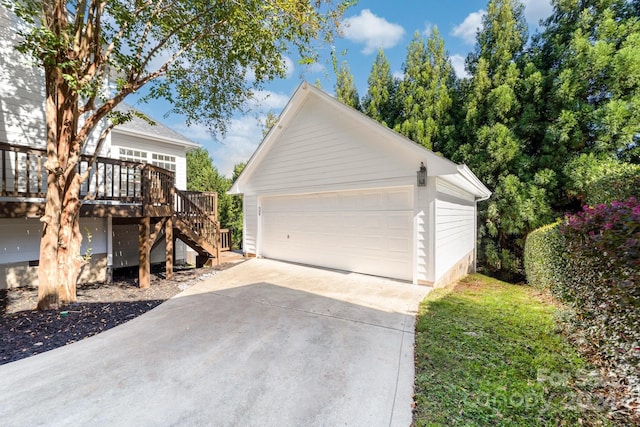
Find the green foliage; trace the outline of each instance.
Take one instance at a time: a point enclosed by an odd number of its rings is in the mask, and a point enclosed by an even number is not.
[[[549,124],[545,144],[549,153],[557,153],[561,149],[567,153],[578,152],[590,152],[612,155],[623,155],[625,150],[634,149],[640,122],[640,19],[631,2],[622,0],[605,0],[601,1],[559,1],[554,4],[554,12],[544,24],[543,31],[537,42],[538,53],[537,60],[546,72],[546,80],[549,87],[549,97],[547,101]]]
[[[635,197],[623,202],[614,202],[593,207],[585,207],[582,212],[568,217],[561,229],[566,242],[567,260],[565,277],[557,294],[573,305],[576,314],[571,320],[578,329],[584,332],[584,338],[595,351],[618,372],[622,372],[636,388],[635,392],[640,394],[640,330],[638,326],[640,322],[640,203]]]
[[[540,290],[512,285],[479,275],[472,275],[453,288],[437,291],[429,295],[421,305],[416,325],[415,359],[416,363],[414,422],[416,426],[485,426],[492,425],[511,426],[586,425],[609,425],[604,413],[587,372],[589,367],[558,331],[555,323],[556,307],[541,297]]]
[[[625,200],[640,193],[640,165],[624,163],[612,157],[598,157],[591,153],[579,156],[567,164],[564,171],[568,178],[567,190],[569,194],[585,204],[592,206],[619,200]]]
[[[550,289],[556,294],[566,276],[566,271],[564,255],[565,249],[564,237],[560,231],[560,221],[537,229],[528,234],[525,245],[524,254],[524,263],[527,281],[529,285],[542,289]]]
[[[217,169],[213,164],[207,150],[202,148],[197,149],[187,153],[187,189],[191,191],[214,192],[218,193],[218,217],[222,228],[228,228],[232,229],[232,241],[236,249],[242,242],[243,218],[243,213],[242,200],[239,196],[227,194],[227,192],[244,167],[243,163],[234,166],[233,177],[230,179],[220,174]]]
[[[344,104],[356,109],[360,111],[361,107],[358,92],[348,65],[345,60],[336,71],[336,76],[337,78],[335,88],[336,98]]]
[[[3,5],[13,11],[28,25],[20,32],[23,39],[20,50],[34,59],[43,67],[45,74],[58,75],[92,107],[106,106],[94,111],[102,116],[130,94],[144,86],[148,88],[150,99],[164,98],[173,105],[173,111],[185,115],[188,122],[202,123],[213,129],[224,130],[228,117],[243,106],[253,87],[286,74],[285,52],[297,53],[305,61],[313,61],[318,47],[330,41],[338,27],[341,16],[352,1],[330,0],[307,2],[295,0],[254,0],[239,2],[216,2],[188,0],[162,8],[154,2],[107,1],[49,1],[45,2],[1,0]],[[106,75],[115,76],[113,91],[106,99],[103,89],[104,79]],[[58,10],[73,12],[70,16]]]
[[[407,50],[407,55],[404,67],[404,77],[398,88],[398,102],[401,110],[395,126],[395,130],[421,145],[429,149],[439,150],[438,145],[445,146],[453,134],[453,121],[451,116],[452,98],[451,92],[455,81],[455,77],[451,63],[444,47],[444,43],[436,26],[426,42],[417,32]]]
[[[374,61],[371,72],[368,78],[368,90],[362,102],[364,113],[373,119],[388,127],[393,128],[396,123],[400,108],[397,104],[397,95],[399,82],[392,76],[389,62],[381,48]]]
[[[553,216],[550,201],[551,191],[557,183],[556,174],[552,169],[536,168],[537,149],[531,146],[538,134],[521,122],[524,111],[530,119],[537,118],[537,109],[533,105],[540,100],[540,75],[532,64],[520,65],[527,36],[522,3],[517,0],[491,0],[478,35],[477,50],[468,57],[467,66],[472,75],[465,92],[464,108],[466,112],[462,132],[464,142],[451,154],[454,160],[466,163],[493,192],[492,199],[480,205],[479,242],[479,261],[486,271],[515,278],[523,274],[522,260],[525,237],[530,231],[548,222]]]

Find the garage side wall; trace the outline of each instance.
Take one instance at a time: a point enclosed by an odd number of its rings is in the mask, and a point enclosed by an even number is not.
[[[249,195],[245,194],[243,197],[243,249],[245,256],[255,256],[258,254],[257,250],[258,218],[258,207],[256,195]]]
[[[476,213],[474,197],[444,181],[439,179],[437,183],[437,193],[435,205],[435,286],[445,285],[460,278],[473,271],[475,262],[475,247],[476,243],[475,218]]]

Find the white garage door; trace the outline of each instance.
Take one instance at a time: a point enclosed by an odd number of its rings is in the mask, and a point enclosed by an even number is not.
[[[264,257],[406,280],[412,280],[413,214],[413,190],[409,187],[403,188],[322,193],[310,195],[263,198],[261,203],[262,239],[261,253]]]

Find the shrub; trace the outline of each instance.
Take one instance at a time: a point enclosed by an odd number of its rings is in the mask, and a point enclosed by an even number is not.
[[[594,181],[589,187],[587,191],[585,200],[586,204],[593,206],[606,203],[610,203],[616,200],[625,200],[639,193],[640,185],[640,165],[630,164],[621,164],[614,171]]]
[[[569,196],[577,198],[585,204],[593,206],[604,203],[610,203],[615,200],[625,200],[637,194],[640,187],[640,165],[621,162],[617,159],[608,157],[602,158],[592,154],[584,154],[569,162],[565,168],[564,172],[568,179],[567,190]]]
[[[533,231],[527,236],[524,251],[524,264],[527,282],[534,287],[550,289],[555,293],[559,290],[565,268],[565,260],[563,256],[565,249],[564,237],[561,233],[559,227],[560,221],[552,224],[544,226]]]
[[[585,337],[598,352],[618,370],[622,369],[629,375],[637,379],[640,359],[640,258],[640,204],[637,199],[631,198],[624,202],[614,202],[593,207],[584,207],[583,211],[567,218],[560,228],[566,243],[566,274],[560,284],[559,295],[571,304],[576,312],[574,323],[585,332]]]

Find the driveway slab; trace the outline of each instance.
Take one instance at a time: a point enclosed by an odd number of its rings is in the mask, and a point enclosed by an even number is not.
[[[376,277],[326,270],[254,258],[201,282],[147,313],[125,324],[80,342],[26,359],[0,366],[0,419],[3,426],[69,425],[118,426],[193,425],[198,426],[404,426],[410,425],[414,373],[413,356],[415,313],[428,288]]]

